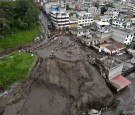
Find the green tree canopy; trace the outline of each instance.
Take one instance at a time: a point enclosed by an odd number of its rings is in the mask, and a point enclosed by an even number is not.
[[[34,0],[18,0],[14,1],[4,0],[0,0],[0,32],[1,30],[0,34],[8,32],[10,30],[11,26],[18,26],[20,28],[24,28],[22,29],[28,28],[35,24],[37,22],[38,16],[39,11],[38,10],[34,2]],[[6,21],[6,22],[4,21],[5,19]],[[7,30],[7,31],[4,30],[8,29]]]

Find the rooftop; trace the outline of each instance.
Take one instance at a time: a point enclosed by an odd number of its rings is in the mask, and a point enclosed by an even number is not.
[[[122,49],[126,47],[121,43],[117,42],[110,44],[103,44],[99,46],[106,47],[108,50],[113,51],[114,51],[118,49]]]
[[[96,21],[97,24],[102,26],[103,25],[111,25],[107,22],[98,21],[97,23]]]
[[[124,34],[130,33],[128,34],[134,33],[134,29],[133,28],[129,29],[125,28],[113,27],[111,27],[111,30],[121,34],[123,35]]]
[[[111,57],[105,57],[101,59],[100,59],[108,69],[110,69],[118,65],[124,63],[122,61]]]
[[[132,83],[127,79],[121,75],[117,75],[117,76],[111,79],[110,82],[117,90],[118,91],[124,88],[130,84]]]
[[[99,38],[95,36],[89,37],[82,36],[78,38],[86,42],[90,42],[98,40],[101,40]]]

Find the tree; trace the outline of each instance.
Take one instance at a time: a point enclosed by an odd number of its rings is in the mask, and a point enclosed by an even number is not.
[[[36,23],[38,19],[38,13],[39,13],[37,8],[34,2],[34,0],[18,0],[14,1],[4,0],[0,0],[0,34],[4,34],[9,33],[12,28],[12,27],[16,27],[17,25],[17,27],[25,29],[26,28],[30,27]]]
[[[104,16],[104,14],[107,10],[107,8],[105,7],[101,7],[101,14],[103,14]]]
[[[0,34],[3,35],[10,31],[9,21],[8,20],[4,18],[0,18]]]
[[[17,21],[17,23],[18,27],[23,28],[23,29],[28,28],[28,24],[24,22],[19,18]]]
[[[113,3],[109,2],[111,3],[107,3],[105,6],[107,9],[109,7],[114,8],[114,7]]]
[[[18,13],[18,18],[22,19],[20,20],[23,21],[25,24],[26,22],[29,28],[38,20],[38,14],[39,12],[35,5],[33,0],[18,0],[17,4],[20,5],[18,7],[18,11],[19,15]]]
[[[38,11],[37,11],[33,8],[29,8],[25,14],[24,20],[28,25],[28,27],[31,27],[38,19]]]
[[[66,10],[70,10],[69,4],[66,4]]]
[[[98,9],[100,5],[99,6],[99,1],[96,1],[94,4],[95,8],[96,6],[97,8]]]

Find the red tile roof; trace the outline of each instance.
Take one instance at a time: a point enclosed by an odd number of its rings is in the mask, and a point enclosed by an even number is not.
[[[117,76],[113,78],[110,80],[112,84],[115,84],[115,87],[119,90],[120,90],[129,85],[130,84],[132,83],[127,79],[121,75],[117,75]]]

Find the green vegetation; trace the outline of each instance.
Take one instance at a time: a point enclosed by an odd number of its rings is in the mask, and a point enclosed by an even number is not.
[[[73,16],[74,14],[72,11],[69,15],[69,16]]]
[[[34,28],[30,31],[27,29],[24,30],[20,29],[15,29],[15,34],[5,36],[5,38],[0,38],[0,51],[4,50],[8,48],[15,47],[19,45],[21,45],[25,43],[29,43],[29,42],[33,41],[33,39],[38,35],[40,28],[39,30],[39,26],[37,26],[33,27]]]
[[[123,109],[122,108],[118,108],[116,112],[116,115],[122,115],[123,111]]]
[[[38,20],[38,14],[39,12],[35,5],[34,0],[22,0],[10,1],[0,0],[0,15],[1,13],[0,18],[0,36],[5,36],[6,34],[10,34],[11,31],[12,33],[12,28],[17,27],[23,29],[32,29],[34,27]]]
[[[96,6],[97,8],[98,9],[100,5],[98,0],[94,3],[95,8]]]
[[[39,28],[38,19],[38,15],[39,11],[36,7],[34,1],[35,0],[20,0],[12,1],[0,0],[0,51],[8,48],[15,47],[24,43],[26,43],[30,42],[38,35],[40,30]]]
[[[135,42],[133,42],[129,45],[127,45],[127,48],[135,49]]]
[[[0,84],[3,84],[5,88],[6,87],[10,86],[13,83],[22,81],[28,78],[27,77],[27,76],[29,72],[32,69],[30,69],[34,63],[34,60],[36,60],[36,56],[34,55],[33,57],[30,53],[22,52],[13,52],[11,55],[2,59],[0,59]]]
[[[111,2],[108,3],[107,4],[106,2],[105,7],[110,8],[108,7],[112,8],[115,8],[113,3]]]
[[[104,6],[105,7],[101,7],[101,14],[103,14],[104,16],[104,14],[108,9]]]
[[[66,6],[66,10],[70,10],[70,8],[68,4]]]

